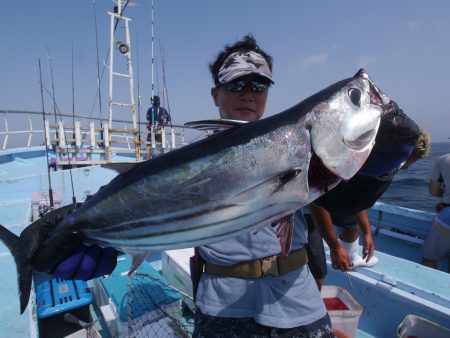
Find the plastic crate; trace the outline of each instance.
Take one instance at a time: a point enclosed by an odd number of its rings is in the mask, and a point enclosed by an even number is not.
[[[71,310],[83,306],[91,304],[93,300],[93,296],[88,287],[86,282],[81,280],[66,280],[52,277],[46,274],[34,273],[34,285],[36,297],[36,310],[38,318],[44,318]]]

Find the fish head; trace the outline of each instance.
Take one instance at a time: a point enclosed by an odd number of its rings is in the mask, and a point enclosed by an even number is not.
[[[368,157],[375,143],[375,139],[380,125],[380,119],[390,99],[380,91],[365,70],[361,69],[351,78],[340,81],[318,93],[323,98],[313,109],[313,116],[310,127],[311,142],[313,155],[318,157],[313,163],[321,162],[333,175],[343,179],[349,179],[356,174]]]

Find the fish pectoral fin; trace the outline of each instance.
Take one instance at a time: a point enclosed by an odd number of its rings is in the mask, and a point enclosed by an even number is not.
[[[128,273],[129,276],[133,274],[139,267],[144,261],[148,256],[150,253],[150,251],[142,251],[140,252],[136,252],[130,253],[132,256],[132,265]]]
[[[283,257],[287,257],[291,249],[293,237],[294,223],[294,215],[288,215],[272,223],[272,226],[276,227],[276,233],[279,240],[281,249],[281,253]]]
[[[300,168],[294,168],[288,171],[287,171],[278,177],[279,183],[278,187],[274,190],[274,194],[275,193],[279,191],[284,188],[287,184],[297,177],[302,171],[302,169]]]
[[[120,174],[123,174],[128,172],[132,170],[138,163],[134,162],[122,162],[120,163],[109,163],[101,165],[101,167],[113,170]]]
[[[183,125],[195,129],[204,131],[219,132],[234,128],[249,122],[245,121],[237,120],[223,119],[213,119],[209,120],[201,120],[188,122]]]

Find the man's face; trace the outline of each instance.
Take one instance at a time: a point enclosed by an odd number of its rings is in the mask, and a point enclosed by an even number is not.
[[[227,84],[217,86],[211,89],[211,94],[215,104],[219,109],[220,118],[248,121],[255,121],[261,118],[263,114],[268,96],[268,89],[257,92],[254,91],[255,85],[252,86],[252,81],[256,81],[256,84],[260,82],[269,84],[265,78],[249,75],[231,81],[231,84],[241,80],[245,81],[245,86],[238,91],[234,85],[234,89],[227,86]]]

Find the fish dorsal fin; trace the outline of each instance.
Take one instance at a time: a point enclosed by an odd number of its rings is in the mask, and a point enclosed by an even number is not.
[[[203,120],[193,121],[185,123],[185,126],[195,129],[210,132],[219,132],[227,130],[248,123],[248,121],[235,120],[227,119],[212,119],[210,120]]]
[[[136,162],[121,162],[117,163],[109,163],[101,165],[101,167],[113,170],[119,173],[119,174],[123,174],[130,171],[131,170],[139,163]]]

